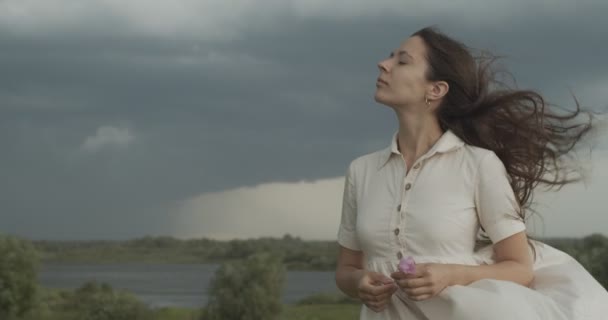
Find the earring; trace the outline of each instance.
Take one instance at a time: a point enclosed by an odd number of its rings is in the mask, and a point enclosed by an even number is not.
[[[430,108],[430,102],[429,102],[427,97],[425,97],[425,102],[428,108],[429,106]]]

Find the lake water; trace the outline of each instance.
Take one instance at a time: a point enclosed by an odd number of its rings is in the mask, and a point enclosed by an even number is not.
[[[94,281],[109,283],[114,289],[126,289],[133,293],[142,301],[152,307],[159,307],[170,306],[196,308],[206,305],[208,297],[207,290],[214,273],[219,266],[204,264],[63,264],[46,264],[41,266],[39,274],[39,282],[43,287],[55,288],[74,289],[79,287],[88,281]],[[288,271],[286,276],[282,299],[284,303],[293,303],[314,293],[327,292],[338,292],[334,278],[334,272],[328,272]]]

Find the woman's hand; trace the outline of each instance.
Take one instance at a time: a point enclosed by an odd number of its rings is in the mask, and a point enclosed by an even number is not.
[[[452,284],[455,277],[455,270],[454,265],[433,263],[421,263],[416,265],[415,273],[411,274],[407,274],[401,271],[396,271],[391,274],[391,278],[395,279],[396,284],[405,291],[405,292],[412,300],[419,301],[425,300],[435,296],[448,286]]]
[[[361,301],[369,308],[376,312],[379,312],[385,309],[387,304],[389,303],[393,294],[398,288],[393,279],[390,278],[380,273],[368,271],[359,279],[358,286],[358,295]]]

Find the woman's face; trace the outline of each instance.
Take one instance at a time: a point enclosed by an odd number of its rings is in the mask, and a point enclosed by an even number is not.
[[[391,52],[388,58],[378,63],[380,74],[376,84],[377,88],[374,98],[377,102],[393,107],[406,107],[417,106],[424,107],[426,92],[430,82],[426,80],[425,74],[428,66],[426,59],[426,47],[422,39],[418,36],[414,36],[409,38],[398,47],[395,51]]]

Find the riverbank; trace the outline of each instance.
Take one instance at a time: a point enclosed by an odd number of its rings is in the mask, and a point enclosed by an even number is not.
[[[288,270],[311,271],[335,271],[339,246],[336,241],[312,241],[286,235],[281,238],[239,239],[238,240],[222,241],[204,238],[183,240],[165,236],[153,237],[146,237],[124,241],[114,240],[60,241],[38,240],[32,242],[40,256],[41,263],[83,263],[100,264],[123,263],[147,263],[156,264],[161,263],[184,264],[218,264],[241,259],[257,252],[268,252],[277,254],[282,256],[283,262]],[[574,255],[584,248],[584,239],[574,238],[544,238],[539,240]]]

